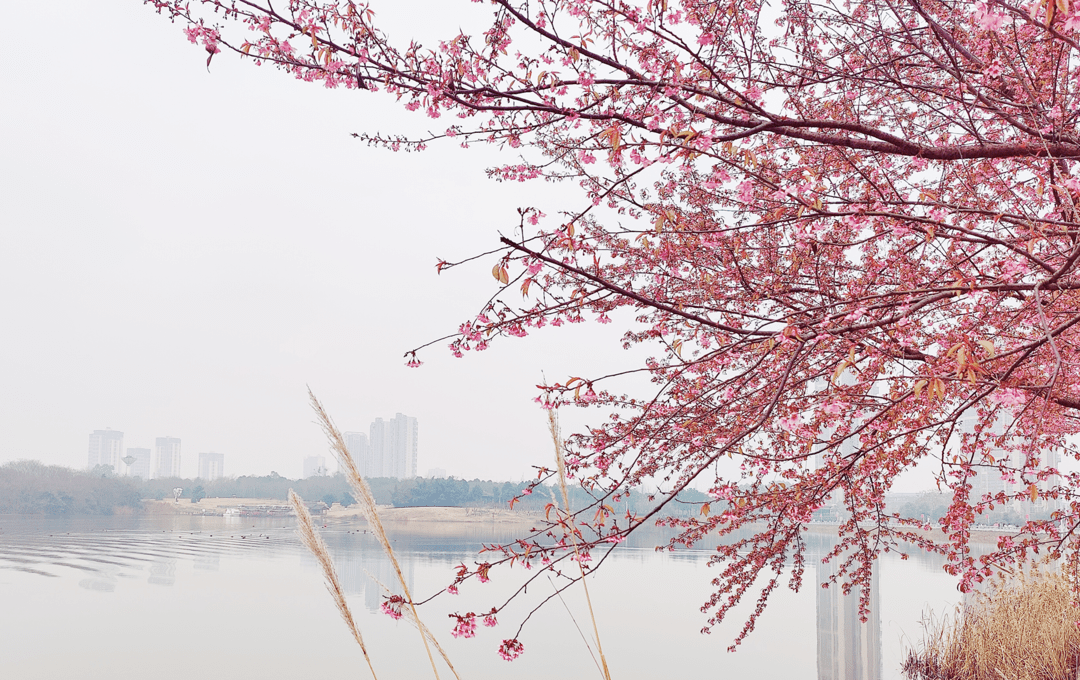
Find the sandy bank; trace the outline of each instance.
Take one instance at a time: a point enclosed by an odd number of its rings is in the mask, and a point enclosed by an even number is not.
[[[379,508],[379,514],[383,523],[408,522],[499,523],[517,522],[524,524],[534,524],[543,518],[543,513],[539,512],[513,511],[505,509],[448,507],[415,507],[397,508],[387,506]],[[351,519],[363,521],[356,507],[344,508],[336,505],[326,514],[329,519]]]
[[[414,507],[398,508],[380,505],[379,514],[384,523],[411,522],[490,523],[510,523],[533,524],[542,519],[543,512],[512,511],[507,509],[451,507]],[[160,501],[149,499],[143,501],[144,511],[150,514],[221,515],[231,508],[262,506],[285,506],[285,501],[274,499],[242,498],[206,498],[197,503],[191,503],[189,499],[182,499],[178,502],[167,500]],[[365,522],[357,506],[343,507],[335,503],[323,516],[327,520]]]

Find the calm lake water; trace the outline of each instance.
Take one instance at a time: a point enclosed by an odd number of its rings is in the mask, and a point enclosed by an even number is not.
[[[13,679],[218,678],[286,679],[370,677],[359,650],[339,618],[315,562],[295,538],[291,519],[169,516],[57,519],[0,516],[0,677]],[[655,552],[648,543],[621,544],[590,584],[604,650],[616,680],[670,676],[842,680],[898,679],[903,648],[921,637],[920,619],[927,610],[950,611],[961,597],[937,561],[914,554],[907,562],[886,554],[880,565],[870,623],[858,625],[855,598],[813,586],[828,576],[827,567],[812,566],[803,592],[779,591],[753,633],[736,654],[725,651],[744,621],[737,617],[708,636],[699,632],[705,618],[698,609],[709,593],[708,551]],[[497,656],[496,648],[536,603],[554,590],[544,577],[504,613],[497,628],[479,626],[475,639],[452,639],[449,611],[484,611],[504,601],[530,571],[502,569],[486,585],[468,581],[457,596],[442,596],[419,611],[465,679],[601,677],[574,621],[591,641],[590,620],[578,587],[532,616],[521,636],[526,654],[510,664]],[[332,524],[323,531],[380,678],[432,678],[416,629],[379,613],[380,590],[371,577],[391,586],[391,571],[380,547],[356,524]],[[496,525],[409,523],[387,526],[415,598],[423,598],[450,583],[455,565],[475,562],[480,545],[511,539],[514,530]],[[828,536],[812,537],[813,557],[827,548]],[[440,664],[441,678],[454,677]]]

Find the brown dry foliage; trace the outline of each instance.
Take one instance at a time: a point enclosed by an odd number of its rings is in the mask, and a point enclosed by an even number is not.
[[[1072,589],[1067,578],[1060,573],[1035,570],[995,579],[985,593],[979,594],[953,618],[930,619],[925,622],[926,636],[919,649],[910,650],[902,666],[904,674],[913,680],[1075,680],[1080,662],[1080,608],[1076,607]]]

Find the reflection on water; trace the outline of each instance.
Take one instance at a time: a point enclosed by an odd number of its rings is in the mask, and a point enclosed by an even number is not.
[[[860,622],[858,593],[854,591],[848,596],[844,596],[840,587],[834,584],[828,589],[817,587],[817,663],[819,680],[880,680],[882,671],[881,656],[881,634],[879,572],[874,571],[871,581],[869,604],[870,610],[867,622]],[[835,560],[823,565],[819,559],[816,571],[817,584],[825,583],[837,573]]]
[[[812,533],[807,538],[807,559],[816,563],[815,571],[817,654],[817,680],[878,680],[883,677],[894,677],[898,670],[883,668],[881,575],[883,563],[879,561],[871,577],[867,622],[860,621],[859,604],[860,589],[854,589],[845,597],[839,584],[830,584],[829,588],[819,587],[837,574],[837,562],[835,558],[826,563],[820,561],[836,544],[835,535]],[[900,544],[909,557],[904,562],[912,567],[919,566],[924,574],[935,575],[948,586],[950,580],[943,578],[946,560],[942,555],[925,553],[913,544]],[[892,584],[902,590],[902,598],[924,606],[908,592],[911,584],[901,582]],[[917,625],[903,632],[909,635],[922,631],[921,620],[927,609],[920,607]],[[972,553],[977,556],[989,549],[990,543],[976,543],[971,544]]]
[[[188,678],[193,667],[213,667],[213,677],[295,678],[359,673],[357,654],[322,587],[319,567],[295,537],[291,520],[167,516],[129,518],[57,519],[0,517],[0,601],[18,616],[0,617],[0,656],[18,678],[135,677],[173,651],[169,639],[200,640],[191,662],[159,677]],[[739,620],[708,637],[696,634],[702,623],[695,607],[707,597],[714,570],[706,565],[709,551],[653,552],[666,536],[658,530],[636,536],[617,550],[593,592],[605,649],[621,680],[669,675],[671,670],[790,680],[897,680],[897,621],[916,634],[917,620],[896,613],[897,591],[910,591],[911,584],[875,573],[871,586],[869,621],[859,623],[857,596],[843,597],[840,587],[817,588],[834,573],[835,566],[819,562],[836,540],[825,529],[807,534],[808,593],[778,595],[738,654],[723,653],[743,622]],[[510,636],[538,599],[551,593],[547,580],[501,615],[499,629],[479,631],[476,640],[451,640],[447,615],[455,611],[482,611],[505,600],[528,574],[502,570],[490,584],[463,583],[462,595],[441,597],[421,612],[464,676],[476,680],[499,677],[548,678],[575,669],[593,669],[588,650],[576,627],[589,619],[576,590],[566,592],[567,607],[550,606],[535,614],[522,634],[528,654],[510,668],[493,654],[501,638]],[[399,594],[398,581],[378,542],[359,525],[339,524],[322,531],[364,635],[390,677],[420,677],[414,630],[377,612],[384,593],[379,583]],[[483,561],[479,549],[517,537],[520,529],[492,524],[458,525],[403,523],[387,527],[408,585],[419,599],[439,591],[452,580],[455,566]],[[936,579],[940,573],[941,559],[913,554],[902,578]],[[130,640],[131,656],[101,656],[98,648],[114,633]],[[74,649],[67,655],[40,654],[55,639]],[[899,568],[890,554],[883,566]]]
[[[84,579],[79,582],[79,586],[84,589],[105,592],[114,592],[116,585],[116,579],[104,576],[101,577]]]
[[[197,556],[194,561],[194,568],[209,571],[218,571],[220,568],[220,554],[216,552]]]
[[[173,559],[157,560],[150,564],[149,569],[149,577],[146,582],[156,585],[171,586],[175,583],[176,560]]]
[[[6,517],[0,532],[0,569],[20,571],[41,576],[57,577],[67,568],[94,575],[79,582],[86,589],[112,593],[123,569],[148,572],[148,583],[166,586],[175,585],[177,559],[190,558],[197,569],[218,570],[222,553],[271,553],[283,544],[294,545],[291,527],[223,525],[209,531],[200,518],[166,516],[139,518],[83,518],[71,519]]]
[[[343,589],[347,595],[362,595],[365,608],[370,612],[377,612],[383,600],[384,588],[389,590],[391,594],[401,594],[401,588],[391,563],[385,556],[382,548],[373,538],[361,532],[351,534],[329,533],[325,537]],[[411,593],[414,587],[415,564],[412,559],[399,563]],[[315,564],[314,557],[305,553],[304,562]]]

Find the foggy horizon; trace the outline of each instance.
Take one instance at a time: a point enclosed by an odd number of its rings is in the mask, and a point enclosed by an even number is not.
[[[454,359],[441,341],[421,352],[423,368],[406,368],[403,353],[448,334],[474,315],[497,286],[483,260],[437,276],[437,258],[460,259],[489,249],[516,223],[518,206],[534,205],[555,214],[564,205],[548,199],[563,188],[500,184],[497,193],[483,172],[499,152],[442,145],[418,156],[368,148],[349,135],[362,128],[399,132],[426,130],[430,120],[363,92],[326,91],[228,57],[210,66],[178,28],[142,5],[58,7],[14,6],[19,25],[47,24],[55,40],[68,46],[66,53],[37,50],[28,34],[15,36],[0,48],[11,67],[0,76],[10,97],[9,124],[21,133],[4,137],[7,218],[0,240],[10,257],[0,279],[8,292],[0,308],[8,322],[4,339],[0,463],[24,459],[84,468],[89,433],[107,427],[124,432],[125,447],[146,447],[165,434],[182,438],[182,472],[194,474],[198,451],[225,452],[230,473],[300,474],[303,457],[328,451],[306,401],[309,385],[342,430],[362,429],[376,417],[401,411],[421,421],[418,469],[441,468],[458,477],[521,478],[552,457],[543,411],[533,402],[538,382],[627,364],[628,357],[611,352],[619,333],[593,323],[525,339],[495,343],[488,351]],[[418,31],[446,23],[448,9],[435,9]],[[563,413],[567,430],[600,416]],[[381,18],[406,23],[388,7]]]
[[[545,415],[535,402],[538,384],[638,367],[650,347],[622,351],[621,332],[634,326],[632,314],[615,314],[615,323],[532,329],[527,339],[505,338],[456,360],[441,340],[475,315],[498,286],[486,257],[438,275],[437,260],[462,260],[490,250],[518,225],[518,207],[535,207],[554,217],[581,201],[574,186],[488,180],[484,169],[506,159],[504,150],[436,143],[424,153],[396,153],[366,146],[350,135],[361,130],[421,134],[436,123],[366,91],[326,90],[226,55],[207,63],[180,29],[142,5],[53,7],[14,6],[17,25],[48,23],[51,34],[81,59],[35,48],[31,32],[19,32],[0,48],[11,68],[0,74],[16,134],[2,139],[8,189],[0,243],[11,256],[0,274],[0,312],[8,322],[0,362],[5,380],[0,412],[0,464],[25,458],[80,468],[86,459],[88,433],[108,427],[125,432],[125,446],[143,447],[165,433],[182,438],[181,472],[194,474],[198,452],[224,452],[228,473],[300,475],[303,457],[328,453],[306,398],[309,386],[343,431],[361,429],[377,416],[403,412],[421,422],[417,470],[440,468],[459,478],[525,479],[553,458]],[[484,6],[451,7],[435,3],[420,19],[399,6],[380,7],[380,22],[390,31],[429,40],[488,15]],[[565,436],[607,418],[600,410],[567,408],[559,412]],[[930,470],[918,470],[897,479],[897,490],[914,491],[933,486]],[[613,392],[649,384],[632,375],[609,385]],[[424,366],[408,369],[404,353],[432,342],[418,354]]]

